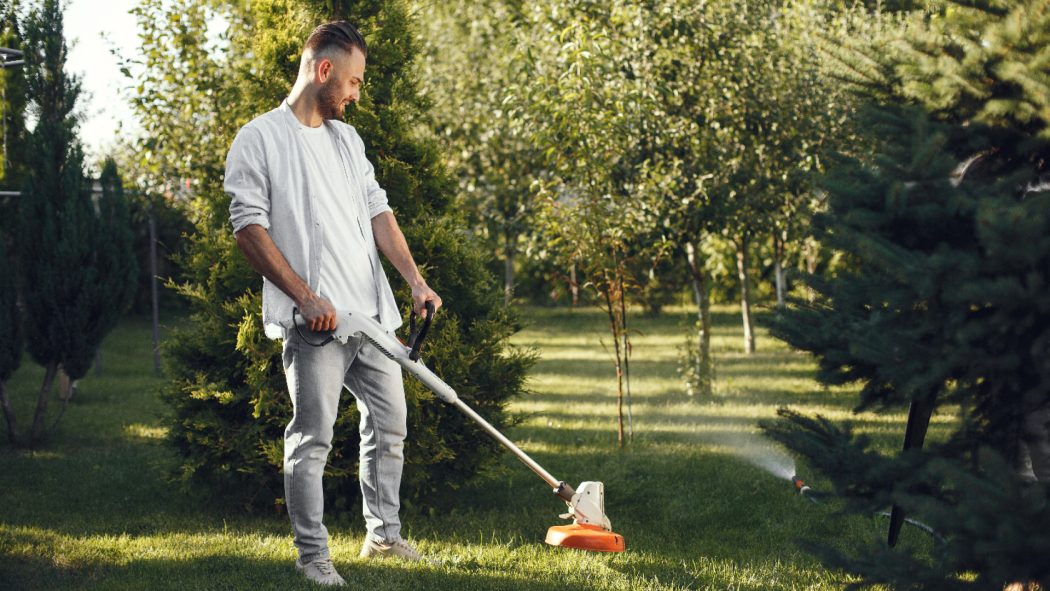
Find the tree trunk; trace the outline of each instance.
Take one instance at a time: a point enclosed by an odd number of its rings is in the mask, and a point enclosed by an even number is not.
[[[103,367],[102,366],[102,362],[101,345],[96,349],[94,366],[96,378],[102,376]]]
[[[745,231],[736,243],[737,250],[736,257],[741,289],[741,301],[744,338],[744,349],[746,354],[753,354],[756,349],[754,332],[751,314],[751,298],[749,274],[749,234]]]
[[[576,272],[576,266],[577,265],[573,264],[570,269],[570,283],[571,301],[571,305],[575,308],[578,304],[578,288]]]
[[[45,374],[39,395],[32,425],[29,444],[33,446],[40,442],[44,433],[44,429],[49,395],[58,370],[58,366],[57,362],[50,362],[45,369]]]
[[[786,237],[774,231],[773,237],[774,247],[774,262],[776,293],[776,307],[778,311],[783,310],[785,306],[785,275],[783,267],[783,261],[786,241]]]
[[[76,388],[76,380],[72,380],[61,367],[58,370],[58,399],[64,402],[68,402],[74,395]]]
[[[710,299],[706,276],[698,259],[695,246],[692,242],[687,242],[685,247],[697,311],[697,341],[698,347],[693,359],[695,364],[694,371],[696,378],[697,395],[706,397],[712,395],[713,365],[710,351],[711,337]]]
[[[625,444],[624,414],[623,410],[624,402],[624,377],[620,339],[623,332],[623,326],[622,319],[618,318],[618,303],[612,291],[618,287],[606,275],[602,291],[605,300],[610,329],[613,337],[617,383],[617,417],[618,421],[617,442],[619,447],[623,448]]]
[[[149,212],[148,225],[150,244],[150,272],[151,294],[152,321],[153,343],[153,354],[154,374],[161,375],[161,367],[159,333],[159,294],[157,260],[157,233],[155,220],[151,203]]]
[[[505,247],[505,275],[504,294],[505,304],[509,306],[513,298],[514,284],[514,266],[515,254],[514,249],[509,237],[507,237],[507,243]]]
[[[633,416],[629,362],[632,351],[628,322],[627,312],[626,297],[623,277],[626,273],[626,269],[621,269],[618,278],[619,285],[618,290],[619,296],[620,316],[622,332],[622,343],[624,378],[626,389],[627,412],[628,426],[628,440],[633,441],[634,430],[633,429]]]
[[[20,446],[21,442],[17,432],[16,417],[7,394],[6,387],[3,381],[0,381],[0,405],[4,414],[9,440],[12,445],[16,447]]]
[[[806,265],[806,271],[808,275],[814,275],[817,269],[819,250],[817,244],[811,239],[807,239],[803,246]],[[806,286],[807,300],[811,303],[815,301],[816,297],[816,292],[807,284]]]

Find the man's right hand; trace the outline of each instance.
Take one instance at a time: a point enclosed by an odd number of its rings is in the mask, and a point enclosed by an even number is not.
[[[328,332],[336,329],[338,322],[336,310],[328,299],[312,293],[311,297],[298,305],[300,313],[305,319],[310,330],[316,332]]]

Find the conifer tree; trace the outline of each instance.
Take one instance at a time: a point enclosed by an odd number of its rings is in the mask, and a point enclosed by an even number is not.
[[[4,415],[9,441],[14,445],[21,445],[21,439],[17,430],[17,422],[4,384],[20,365],[23,347],[21,320],[17,307],[16,271],[13,259],[8,256],[8,241],[16,204],[0,197],[0,406]],[[12,67],[0,69],[0,88],[2,92],[0,123],[3,133],[3,150],[0,154],[0,188],[20,187],[20,162],[16,156],[21,154],[24,133],[25,101],[25,79],[22,67]],[[0,47],[21,50],[22,46],[20,30],[15,10],[18,3],[0,2]]]
[[[21,320],[17,307],[17,296],[13,265],[7,255],[5,240],[0,235],[0,408],[3,412],[9,441],[14,445],[21,445],[21,439],[17,430],[17,421],[5,385],[20,364],[23,344],[21,330]]]
[[[126,206],[111,184],[96,206],[83,167],[84,156],[76,133],[77,122],[74,111],[80,92],[80,82],[64,69],[68,50],[63,37],[63,14],[59,0],[46,0],[29,15],[26,27],[29,49],[26,53],[28,89],[39,118],[27,141],[26,174],[20,203],[19,262],[27,348],[34,361],[46,367],[28,443],[32,446],[41,442],[45,434],[49,393],[59,368],[74,381],[87,372],[99,343],[128,304],[132,266]]]
[[[828,563],[854,571],[865,584],[884,584],[903,589],[1000,589],[1009,582],[1034,581],[1050,585],[1046,550],[1050,545],[1050,510],[1046,481],[1022,486],[1012,468],[1028,411],[1050,403],[1050,187],[1050,69],[1044,56],[1050,37],[1050,3],[1043,1],[952,3],[936,14],[912,12],[890,39],[847,40],[836,53],[844,75],[869,102],[861,127],[868,130],[872,153],[837,158],[825,180],[829,210],[817,218],[819,238],[850,257],[851,268],[827,280],[811,277],[808,283],[821,295],[813,306],[799,303],[774,328],[790,344],[818,355],[820,380],[826,384],[861,383],[860,408],[888,409],[907,403],[911,408],[904,455],[888,458],[873,451],[869,440],[838,424],[786,412],[784,421],[766,426],[770,434],[806,457],[832,480],[854,510],[870,510],[891,504],[933,525],[948,541],[927,561],[878,547],[854,556],[823,548]],[[961,423],[946,443],[922,447],[930,415],[945,404],[961,405]]]
[[[282,433],[292,413],[281,362],[280,343],[265,338],[259,312],[261,280],[236,247],[228,220],[229,199],[222,190],[223,161],[239,126],[281,104],[294,81],[303,44],[311,29],[322,22],[345,17],[360,29],[369,43],[367,82],[360,103],[348,108],[348,122],[357,128],[421,270],[446,304],[435,320],[423,354],[429,365],[496,426],[508,423],[504,408],[509,398],[521,392],[530,357],[506,343],[518,324],[503,305],[499,287],[485,268],[477,247],[464,235],[451,207],[452,183],[439,163],[437,145],[421,139],[417,129],[425,120],[425,103],[417,89],[412,65],[418,50],[408,10],[402,2],[301,2],[266,0],[222,8],[231,25],[229,46],[217,51],[204,45],[210,0],[180,0],[172,4],[148,0],[136,9],[143,30],[144,82],[137,104],[148,134],[142,145],[162,167],[149,173],[157,187],[175,178],[191,187],[195,228],[181,262],[187,280],[177,288],[190,301],[193,315],[171,340],[167,351],[172,382],[163,394],[173,410],[170,437],[180,456],[180,476],[189,484],[209,483],[212,490],[254,506],[281,504]],[[460,486],[497,458],[500,447],[459,413],[438,401],[416,381],[406,378],[410,430],[402,489],[407,504],[427,493]],[[325,478],[336,511],[359,507],[357,409],[343,398]],[[409,293],[392,268],[386,269],[398,300],[408,311]]]

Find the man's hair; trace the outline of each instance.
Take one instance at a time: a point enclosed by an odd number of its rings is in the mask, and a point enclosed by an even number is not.
[[[316,55],[322,54],[332,49],[340,49],[350,54],[355,47],[367,57],[367,48],[365,40],[358,30],[350,22],[343,20],[338,20],[325,23],[317,27],[312,31],[305,44],[304,49],[309,49]]]

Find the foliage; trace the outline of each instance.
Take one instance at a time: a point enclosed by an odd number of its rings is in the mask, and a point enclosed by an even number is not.
[[[1050,5],[1043,0],[1022,2],[956,3],[934,16],[921,11],[902,17],[900,28],[865,44],[854,40],[838,57],[871,105],[860,122],[870,133],[871,154],[837,157],[825,182],[829,210],[817,218],[819,240],[848,255],[851,265],[830,279],[809,278],[819,297],[813,304],[800,303],[775,328],[792,345],[818,354],[821,381],[827,384],[862,383],[860,408],[885,408],[905,402],[929,412],[946,405],[960,405],[963,420],[948,442],[892,460],[856,459],[854,472],[907,470],[917,485],[897,484],[891,491],[853,490],[847,493],[872,503],[886,501],[946,520],[948,514],[974,516],[975,521],[946,527],[951,539],[939,560],[901,571],[898,552],[877,552],[847,560],[866,584],[889,583],[898,588],[948,588],[932,582],[931,573],[959,588],[1000,588],[1009,581],[1040,580],[1045,587],[1049,573],[1016,559],[1040,553],[1050,542],[1044,528],[1023,539],[1027,519],[1046,524],[1044,485],[1025,490],[1014,483],[1001,458],[1015,458],[1024,415],[1050,402],[1050,367],[1046,353],[1050,344],[1050,195],[1046,181],[1050,151],[1044,105],[1050,94],[1050,75],[1045,59],[1050,20]],[[803,445],[807,435],[823,430],[790,416],[799,429],[784,442],[811,458],[821,453],[844,458],[851,452],[847,444]],[[984,495],[955,494],[963,483]],[[966,570],[978,575],[973,583],[957,578]]]
[[[25,115],[27,103],[24,67],[11,67],[0,70],[0,92],[3,98],[2,110],[3,150],[0,154],[0,180],[5,188],[17,189],[20,185],[23,165],[17,157],[24,153],[25,129]],[[17,16],[18,2],[0,2],[0,47],[19,50],[23,50],[21,29]],[[0,213],[6,212],[9,205],[3,204]]]
[[[0,198],[0,264],[0,393],[4,398],[3,402],[5,413],[7,408],[6,394],[3,384],[20,365],[23,345],[20,315],[17,308],[16,273],[14,262],[8,255],[8,243],[7,220],[11,219],[14,207]],[[3,96],[2,109],[2,122],[4,133],[4,149],[0,157],[0,180],[6,185],[19,180],[17,160],[8,157],[9,153],[20,153],[22,138],[24,134],[24,114],[25,108],[24,75],[21,68],[3,68],[0,72],[0,90]],[[0,46],[15,49],[20,48],[19,29],[14,5],[0,1],[0,16],[3,20],[0,26]],[[9,433],[15,431],[8,420]]]
[[[1003,581],[1040,581],[1044,586],[1050,578],[1050,570],[1043,559],[1050,540],[1046,533],[1050,520],[1050,491],[1045,483],[1026,483],[1019,480],[1011,462],[989,448],[980,449],[971,462],[959,462],[935,453],[912,450],[895,459],[876,450],[870,437],[856,434],[848,423],[840,426],[821,416],[811,417],[781,408],[781,421],[763,423],[767,434],[806,457],[810,466],[830,478],[836,493],[846,501],[846,511],[864,514],[878,511],[890,503],[897,503],[947,541],[930,557],[919,557],[884,547],[856,544],[849,551],[807,539],[805,545],[823,558],[828,566],[857,574],[866,585],[884,584],[894,589],[952,590],[957,589],[1003,589]],[[958,573],[974,573],[978,576],[957,577]]]
[[[571,0],[532,11],[532,22],[519,46],[517,59],[527,62],[531,74],[510,92],[535,124],[534,142],[545,147],[547,172],[537,184],[542,200],[539,211],[540,230],[561,268],[575,267],[595,292],[595,300],[608,316],[618,387],[618,440],[624,444],[624,424],[622,408],[625,396],[630,414],[629,358],[631,349],[627,315],[628,295],[637,289],[631,267],[634,260],[658,260],[666,247],[655,231],[652,202],[663,179],[652,174],[647,148],[657,123],[648,113],[651,89],[646,80],[648,63],[639,57],[645,44],[645,6],[620,1],[607,8]],[[557,43],[545,42],[550,31],[557,31]]]
[[[14,445],[18,445],[20,441],[17,425],[16,416],[7,393],[6,383],[21,364],[22,350],[23,345],[20,314],[17,305],[17,293],[14,279],[15,271],[11,261],[8,257],[4,239],[0,235],[0,410],[3,414],[9,441]]]
[[[536,124],[516,93],[524,90],[532,74],[526,60],[516,59],[516,29],[527,22],[527,10],[519,0],[490,0],[485,2],[458,1],[437,3],[421,2],[415,10],[421,31],[423,57],[419,62],[423,97],[432,103],[429,114],[433,121],[433,134],[444,147],[444,160],[457,179],[460,206],[494,260],[503,260],[506,297],[513,295],[516,257],[522,247],[523,238],[534,233],[535,196],[532,184],[544,176],[543,148],[534,142],[530,131]]]
[[[261,325],[259,278],[236,248],[227,220],[228,198],[222,191],[222,163],[230,142],[241,124],[281,103],[296,73],[302,45],[313,26],[331,18],[348,18],[362,30],[369,42],[368,85],[359,104],[349,109],[349,119],[366,141],[370,159],[426,278],[447,304],[428,337],[426,360],[468,402],[499,427],[509,423],[504,407],[510,398],[520,393],[531,356],[506,344],[517,322],[500,303],[500,292],[483,266],[478,251],[450,211],[452,191],[437,157],[437,146],[415,132],[427,119],[412,68],[418,49],[404,5],[398,2],[368,3],[264,1],[243,5],[222,5],[219,15],[231,25],[217,46],[208,46],[206,31],[214,9],[205,0],[181,0],[175,3],[145,2],[137,9],[143,45],[137,65],[145,77],[136,108],[148,131],[143,144],[160,153],[155,160],[167,164],[149,172],[157,186],[184,178],[192,189],[195,231],[180,262],[187,279],[175,287],[190,303],[192,315],[166,347],[172,381],[163,394],[173,410],[169,439],[180,453],[179,477],[186,483],[208,482],[225,495],[235,489],[237,500],[262,507],[281,501],[282,433],[292,413],[281,366],[280,343],[265,339]],[[497,443],[412,381],[406,382],[410,433],[402,491],[407,505],[421,500],[425,494],[461,486],[498,457]],[[357,508],[357,407],[345,403],[338,420],[325,482],[336,511]],[[199,118],[178,125],[164,118],[189,116],[185,105],[205,105]],[[192,167],[179,162],[179,149],[195,144]],[[394,290],[400,302],[409,302],[407,285]]]
[[[21,320],[17,307],[17,297],[14,267],[8,256],[4,240],[0,240],[0,326],[4,330],[0,336],[0,382],[7,381],[20,364],[22,352]]]

